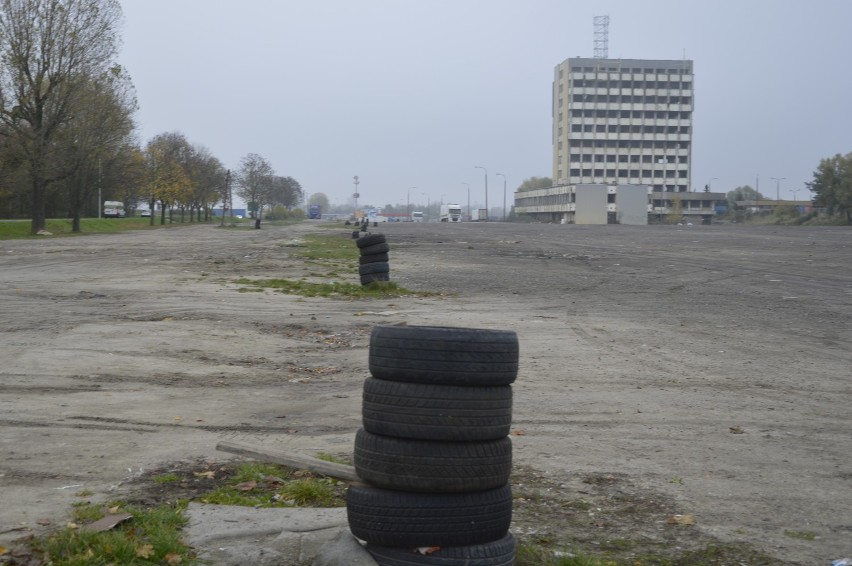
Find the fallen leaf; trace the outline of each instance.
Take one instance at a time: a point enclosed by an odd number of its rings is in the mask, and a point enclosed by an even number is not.
[[[194,476],[201,478],[214,479],[215,479],[215,471],[205,471],[203,472],[193,472]]]
[[[6,547],[0,546],[0,555],[2,555],[8,553],[8,549]]]
[[[240,491],[249,491],[253,489],[257,486],[257,482],[253,480],[241,483],[234,486],[234,488]]]
[[[154,553],[154,547],[150,544],[146,544],[136,548],[135,553],[137,557],[146,559],[151,557]]]
[[[671,516],[667,519],[668,524],[685,525],[695,525],[695,520],[694,516],[690,514],[685,514],[683,515],[679,514]]]
[[[79,524],[78,526],[77,524],[72,522],[68,522],[66,525],[67,528],[71,530],[75,530],[79,528]]]
[[[523,436],[526,434],[525,430],[521,429],[518,429],[511,432],[511,435],[518,436]]]
[[[165,559],[168,564],[173,565],[180,564],[182,561],[180,554],[170,553],[164,556]]]
[[[52,520],[48,518],[41,518],[43,519],[38,519],[36,522],[38,525],[45,526],[52,524]]]
[[[119,506],[113,506],[115,507],[108,508],[108,513],[111,514],[116,514],[119,512],[120,508]]]
[[[733,434],[743,434],[745,433],[744,429],[739,426],[731,426],[733,427],[729,427],[729,432]]]

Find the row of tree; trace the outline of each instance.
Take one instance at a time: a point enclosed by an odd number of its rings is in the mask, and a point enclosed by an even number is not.
[[[129,209],[147,202],[152,211],[159,208],[163,223],[167,214],[179,209],[182,218],[188,212],[190,221],[208,219],[216,202],[230,203],[232,188],[257,211],[268,205],[279,204],[289,208],[302,201],[302,188],[293,178],[277,176],[268,161],[256,154],[247,155],[233,176],[205,147],[191,143],[178,132],[159,134],[142,147],[135,137],[134,115],[138,107],[130,75],[115,63],[122,12],[118,0],[0,0],[0,217],[30,217],[33,234],[44,229],[47,217],[71,217],[73,231],[79,231],[81,217],[96,215],[104,200],[122,200]]]

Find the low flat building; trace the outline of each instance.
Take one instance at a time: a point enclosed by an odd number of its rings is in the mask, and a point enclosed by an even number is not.
[[[579,184],[575,185],[558,185],[553,187],[528,191],[519,191],[514,194],[515,210],[516,215],[527,215],[536,221],[569,224],[575,223],[612,224],[643,224],[636,208],[641,208],[643,196],[636,193],[644,193],[645,223],[662,223],[684,218],[697,223],[709,224],[717,213],[717,204],[726,202],[726,194],[710,192],[683,192],[655,191],[653,186],[634,185]]]

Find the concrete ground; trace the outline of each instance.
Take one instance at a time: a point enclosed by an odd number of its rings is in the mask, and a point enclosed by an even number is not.
[[[271,291],[246,292],[240,277],[322,281],[340,277],[357,283],[357,272],[329,275],[334,266],[300,259],[300,240],[310,233],[331,233],[347,239],[351,230],[308,222],[298,226],[232,230],[209,226],[85,237],[0,241],[0,544],[61,525],[82,491],[94,500],[120,498],[135,479],[164,463],[196,458],[219,461],[231,458],[215,450],[217,441],[231,440],[289,452],[349,454],[360,422],[360,389],[367,372],[368,333],[376,324],[397,323],[514,329],[521,343],[521,369],[515,388],[513,439],[515,465],[536,469],[580,493],[584,474],[621,478],[674,501],[679,513],[693,515],[697,531],[722,541],[750,544],[786,563],[813,565],[852,554],[852,476],[850,472],[852,376],[852,230],[843,227],[651,226],[646,227],[501,224],[392,224],[380,227],[391,244],[391,279],[406,288],[440,293],[432,296],[358,301],[285,295]]]

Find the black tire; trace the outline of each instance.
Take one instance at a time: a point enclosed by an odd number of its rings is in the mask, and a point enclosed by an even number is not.
[[[373,434],[360,428],[356,433],[354,453],[354,466],[357,474],[365,482],[377,488],[426,493],[455,493],[481,491],[500,487],[508,482],[512,465],[512,444],[507,436],[498,440],[471,442],[453,442],[405,439]]]
[[[416,549],[379,546],[370,544],[366,545],[366,549],[372,556],[379,566],[514,566],[516,554],[516,543],[512,533],[507,533],[504,537],[494,541],[475,545],[443,547],[425,555],[419,553]]]
[[[360,248],[360,255],[365,256],[389,252],[389,245],[386,243],[380,243]]]
[[[378,254],[364,255],[359,256],[359,264],[363,265],[365,264],[377,262],[387,262],[389,259],[389,253],[376,253]]]
[[[371,246],[377,244],[382,243],[386,243],[386,238],[384,234],[377,233],[375,234],[370,234],[360,237],[356,242],[357,248],[363,248]]]
[[[364,429],[371,433],[402,438],[450,441],[471,441],[496,440],[508,435],[511,427],[513,394],[511,386],[471,387],[410,383],[366,378],[363,389],[362,418]]]
[[[369,368],[373,377],[403,382],[474,386],[507,385],[513,383],[517,376],[519,352],[517,336],[514,331],[447,327],[411,326],[375,326],[372,331],[369,352]]]
[[[351,532],[357,537],[375,545],[405,547],[438,546],[461,546],[479,544],[497,540],[505,536],[511,523],[512,511],[511,487],[507,484],[499,488],[485,491],[453,494],[426,494],[387,490],[365,486],[351,485],[347,492],[347,517]]]
[[[387,273],[391,270],[388,262],[375,262],[364,264],[359,266],[359,275],[365,275],[373,273]]]
[[[366,285],[372,282],[377,281],[390,281],[389,273],[385,272],[386,273],[375,273],[363,275],[360,276],[360,280],[362,285]]]

